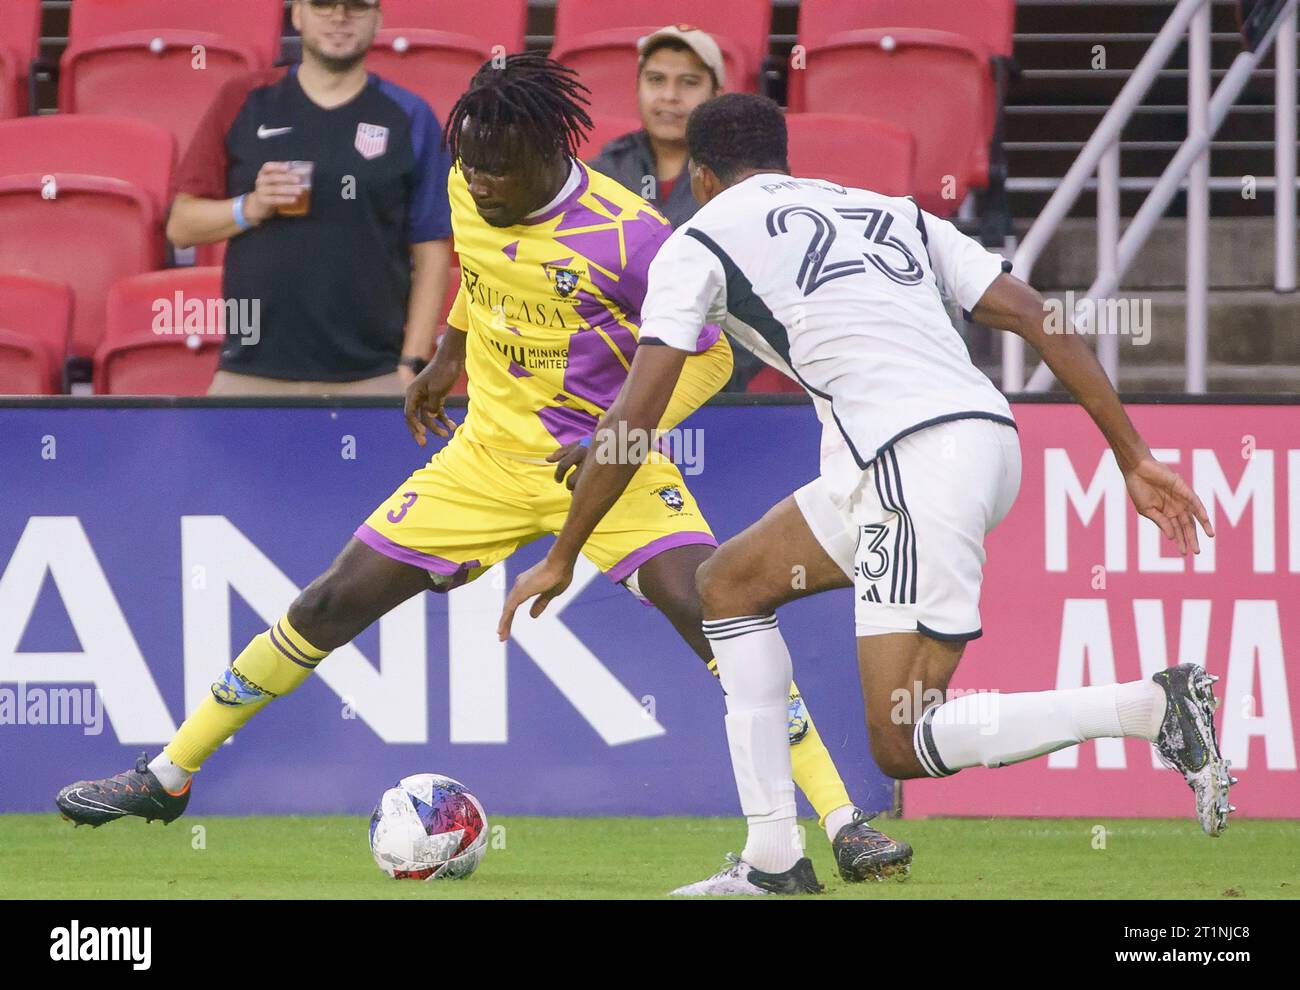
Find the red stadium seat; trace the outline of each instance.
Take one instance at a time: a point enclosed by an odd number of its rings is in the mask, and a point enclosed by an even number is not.
[[[0,274],[0,394],[59,394],[62,390],[62,367],[71,327],[72,293],[66,284],[32,275],[18,274]]]
[[[215,3],[207,0],[79,0],[72,5],[69,45],[61,60],[59,102],[61,112],[139,117],[171,130],[184,152],[200,119],[225,80],[248,71],[271,66],[278,55],[284,8],[282,0],[242,0],[238,3]],[[196,59],[202,57],[202,71],[196,71]]]
[[[370,71],[425,98],[442,121],[482,64],[494,55],[524,50],[527,13],[527,0],[475,0],[472,22],[467,22],[463,0],[383,0],[383,26],[366,61]]]
[[[643,125],[639,116],[624,117],[620,116],[602,116],[594,119],[593,128],[586,136],[584,143],[579,147],[579,157],[587,161],[594,159],[609,142],[628,133],[641,130]]]
[[[105,335],[95,354],[94,391],[99,394],[163,395],[204,396],[216,372],[226,329],[220,268],[194,268],[153,272],[124,279],[113,286],[108,297]]]
[[[820,114],[788,114],[786,120],[789,133],[789,159],[792,173],[799,176],[827,179],[841,185],[867,189],[889,196],[909,196],[914,192],[915,142],[910,131],[887,122],[852,115]]]
[[[801,3],[797,55],[804,60],[803,67],[792,67],[789,78],[790,110],[862,114],[887,120],[912,130],[917,140],[917,198],[927,210],[946,216],[955,212],[970,187],[983,188],[989,183],[989,151],[996,127],[998,90],[992,60],[1011,51],[1015,4],[1007,0],[833,0],[805,0]],[[924,115],[914,112],[922,104],[928,109]]]
[[[472,22],[467,22],[465,0],[382,0],[383,30],[417,28],[454,32],[474,37],[489,48],[499,44],[508,52],[524,51],[528,8],[528,0],[474,0]]]
[[[771,18],[771,0],[734,0],[726,4],[709,5],[693,0],[664,0],[650,5],[641,0],[558,0],[552,57],[579,71],[583,83],[591,89],[592,116],[636,116],[636,40],[670,23],[690,24],[711,34],[723,53],[728,90],[757,92],[764,57],[767,53]]]
[[[199,267],[223,267],[229,241],[220,241],[211,244],[199,245],[196,249],[195,264]]]
[[[68,284],[74,292],[75,303],[70,355],[89,358],[103,333],[105,300],[110,287],[122,277],[161,268],[164,258],[162,225],[175,157],[175,140],[167,131],[140,121],[60,115],[0,122],[0,264],[0,272],[30,272]]]
[[[993,126],[988,89],[992,85],[987,50],[954,34],[918,29],[861,29],[834,34],[822,45],[807,48],[807,69],[791,72],[790,106],[791,110],[857,114],[878,118],[911,130],[917,140],[916,196],[925,209],[943,217],[955,213],[971,186],[983,188],[988,182],[989,146]]]
[[[38,53],[41,16],[40,0],[1,0],[0,5],[0,120],[26,114],[29,102],[28,83],[31,65]]]
[[[1009,57],[1012,53],[1015,12],[1015,0],[849,0],[802,0],[799,10],[798,39],[801,45],[819,44],[840,31],[864,28],[895,27],[921,28],[955,33],[982,43],[992,54]]]

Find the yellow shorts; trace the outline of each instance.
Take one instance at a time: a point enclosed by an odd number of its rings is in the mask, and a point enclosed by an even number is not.
[[[427,570],[437,580],[437,590],[446,591],[470,581],[526,544],[546,534],[557,534],[565,522],[572,496],[566,486],[554,481],[555,465],[529,463],[456,436],[422,468],[418,470],[356,530],[356,538],[389,557]],[[583,554],[614,581],[622,582],[648,560],[671,548],[688,545],[716,546],[716,541],[676,466],[666,459],[643,465],[616,504],[600,522],[583,548]]]

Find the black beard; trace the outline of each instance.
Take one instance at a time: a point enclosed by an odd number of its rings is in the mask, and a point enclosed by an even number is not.
[[[363,50],[354,55],[346,56],[335,56],[327,55],[316,49],[307,49],[324,69],[334,74],[343,75],[365,60],[367,51]]]

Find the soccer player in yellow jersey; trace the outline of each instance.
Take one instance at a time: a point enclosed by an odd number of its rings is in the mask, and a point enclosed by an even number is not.
[[[112,778],[69,785],[56,800],[61,812],[78,823],[101,824],[129,814],[172,821],[188,802],[191,776],[223,742],[273,699],[298,687],[324,658],[401,602],[425,590],[444,592],[472,580],[526,543],[562,529],[572,499],[568,475],[626,378],[635,351],[649,264],[672,228],[646,201],[579,161],[574,153],[589,119],[573,72],[536,54],[519,54],[481,68],[449,117],[444,135],[456,164],[448,178],[453,228],[463,279],[435,358],[408,389],[405,416],[421,446],[430,431],[450,441],[372,513],[325,574],[312,583],[274,626],[247,646],[158,758]],[[640,468],[626,492],[591,534],[582,552],[610,577],[660,609],[700,657],[712,666],[694,574],[717,544],[675,464],[660,456]],[[794,774],[833,841],[842,876],[859,881],[906,866],[911,850],[871,829],[853,804],[793,685],[789,724]],[[704,328],[659,425],[669,430],[726,384],[732,368],[730,348],[716,326]],[[442,402],[464,370],[469,376],[469,412],[457,429]]]

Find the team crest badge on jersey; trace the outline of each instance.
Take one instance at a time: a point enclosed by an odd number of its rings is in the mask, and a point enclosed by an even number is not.
[[[355,143],[356,150],[367,160],[372,160],[381,156],[386,152],[388,144],[389,129],[383,126],[364,123],[359,123],[356,134]]]
[[[654,494],[658,495],[669,509],[674,512],[680,512],[684,507],[684,499],[681,490],[676,486],[665,486],[665,487],[655,490]]]
[[[567,298],[575,292],[579,284],[579,273],[570,269],[554,269],[554,280],[557,292],[562,297]]]

